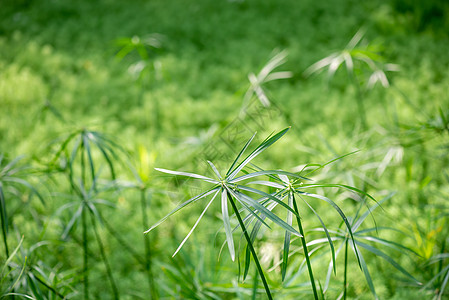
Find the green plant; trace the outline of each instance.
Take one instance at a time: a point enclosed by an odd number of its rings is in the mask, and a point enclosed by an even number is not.
[[[315,300],[319,298],[319,293],[316,285],[305,235],[304,226],[300,216],[300,211],[298,208],[297,198],[301,199],[317,218],[321,224],[323,229],[326,234],[327,240],[329,244],[332,256],[332,260],[335,267],[335,252],[333,243],[326,226],[321,217],[306,199],[306,197],[321,200],[332,206],[340,216],[345,224],[351,237],[352,233],[350,225],[344,213],[336,203],[327,197],[306,191],[312,188],[331,188],[338,187],[347,189],[362,194],[367,194],[362,191],[349,186],[336,184],[305,183],[304,180],[307,177],[293,178],[289,179],[287,175],[279,174],[278,177],[274,175],[270,175],[271,181],[255,181],[250,184],[257,184],[278,189],[271,195],[282,200],[288,199],[288,205],[293,210],[287,212],[287,224],[292,225],[293,216],[292,211],[296,213],[296,219],[298,228],[301,235],[300,239],[305,258]],[[282,279],[285,279],[288,262],[290,243],[291,245],[291,233],[286,231],[284,239],[282,270]],[[251,234],[251,238],[255,238],[260,227],[260,222],[264,220],[262,216],[262,220],[257,221]],[[336,159],[323,165],[309,165],[315,168],[307,173],[307,176],[338,159]],[[278,203],[273,203],[269,209],[271,210],[275,208]],[[249,266],[245,265],[245,277]],[[336,271],[334,266],[334,273]]]
[[[327,79],[329,83],[339,68],[344,64],[351,83],[356,91],[356,100],[358,107],[358,111],[363,129],[367,128],[365,101],[365,93],[376,85],[376,83],[380,83],[384,88],[388,88],[390,85],[386,72],[396,71],[400,70],[396,64],[384,63],[384,59],[379,53],[379,47],[371,44],[365,45],[360,44],[364,35],[364,30],[360,29],[353,37],[343,50],[333,53],[315,63],[304,71],[304,76],[308,77],[315,73],[318,73],[328,67]],[[366,72],[370,75],[367,80]]]
[[[202,175],[156,168],[158,170],[162,172],[179,176],[185,176],[213,184],[213,187],[179,205],[163,218],[149,229],[145,232],[147,233],[162,223],[170,216],[188,205],[208,196],[213,195],[191,230],[183,241],[173,255],[176,255],[192,233],[207,210],[219,194],[221,198],[222,215],[226,236],[226,240],[231,259],[235,260],[235,252],[234,243],[229,214],[228,203],[230,204],[237,218],[240,227],[244,235],[265,289],[268,299],[272,298],[270,290],[262,269],[251,239],[248,234],[247,226],[242,222],[241,211],[236,207],[236,202],[240,203],[250,214],[261,220],[259,214],[271,220],[286,230],[296,235],[301,236],[298,232],[256,200],[243,192],[249,192],[261,196],[267,197],[271,200],[278,203],[289,210],[296,216],[296,212],[277,198],[259,190],[241,184],[241,181],[263,175],[274,174],[289,175],[295,177],[299,176],[282,171],[259,171],[250,173],[237,177],[237,176],[253,159],[279,139],[290,129],[288,128],[280,132],[267,138],[247,156],[239,162],[242,156],[247,149],[254,137],[249,140],[237,156],[224,176],[221,175],[216,167],[212,162],[208,162],[217,179],[210,178]],[[262,221],[263,224],[268,225]]]
[[[7,257],[1,269],[0,274],[0,299],[10,296],[13,300],[15,295],[20,296],[27,297],[27,296],[19,293],[15,293],[14,289],[18,283],[21,278],[26,267],[26,260],[23,266],[15,266],[11,267],[11,263],[18,251],[23,241],[23,236],[18,245],[11,254],[11,255]]]
[[[97,222],[102,222],[102,218],[96,205],[100,204],[113,205],[108,201],[100,197],[101,193],[109,190],[115,187],[115,183],[108,182],[102,187],[98,187],[100,173],[98,164],[98,160],[94,159],[98,154],[102,158],[107,165],[111,177],[115,181],[115,163],[120,161],[119,155],[124,153],[123,148],[107,136],[96,131],[91,131],[84,128],[73,132],[63,139],[54,156],[51,165],[57,166],[56,162],[60,162],[61,168],[67,175],[75,201],[67,204],[62,207],[64,209],[78,205],[63,233],[63,237],[67,237],[76,223],[81,221],[82,233],[83,263],[83,270],[84,298],[88,299],[89,295],[89,291],[88,228],[92,228],[97,243],[99,248],[101,257],[105,266],[113,294],[115,299],[119,299],[119,293],[107,258],[102,240],[98,233]],[[88,217],[90,216],[92,226],[88,226]]]
[[[256,76],[254,73],[250,73],[248,76],[250,82],[250,86],[244,96],[243,105],[241,114],[245,113],[245,110],[250,103],[250,101],[253,97],[255,95],[260,102],[264,107],[269,107],[271,104],[270,100],[264,87],[267,83],[275,80],[292,78],[293,73],[289,71],[280,71],[274,72],[274,70],[284,64],[287,60],[287,56],[288,54],[286,50],[277,53],[263,66],[260,72]]]
[[[157,50],[161,48],[162,44],[161,45],[162,36],[158,34],[151,34],[144,37],[137,36],[121,38],[115,40],[115,43],[120,49],[115,56],[121,60],[136,51],[139,57],[137,62],[131,64],[128,69],[130,73],[140,85],[140,89],[139,104],[142,105],[144,93],[149,85],[154,80],[158,81],[162,79],[162,68],[160,60],[158,60],[155,54]],[[159,133],[161,120],[161,116],[158,99],[153,100],[154,105],[153,110],[153,128],[154,136],[157,137]]]
[[[140,194],[140,203],[142,222],[142,226],[144,231],[149,227],[148,214],[148,201],[153,192],[151,189],[151,170],[156,158],[156,153],[154,152],[149,153],[147,149],[141,144],[138,148],[138,160],[137,164],[138,166],[137,170],[133,170],[136,181],[135,183],[124,183],[126,187],[134,188],[138,190]],[[150,237],[144,234],[143,240],[145,252],[144,263],[144,267],[147,274],[148,284],[150,291],[150,295],[151,299],[157,299],[158,295],[153,276],[152,267],[152,254],[151,250]]]
[[[413,284],[420,284],[418,281],[386,253],[371,245],[368,242],[378,246],[382,246],[404,253],[419,255],[411,249],[396,242],[384,239],[372,234],[380,231],[389,230],[397,231],[396,229],[383,226],[378,226],[362,229],[361,226],[367,218],[378,207],[383,203],[391,198],[395,194],[391,193],[369,208],[367,205],[367,211],[360,215],[361,211],[365,204],[365,201],[362,201],[354,217],[348,220],[350,225],[344,230],[340,229],[336,231],[329,231],[334,235],[331,239],[337,242],[342,242],[335,253],[336,258],[343,249],[344,259],[343,299],[347,299],[347,289],[349,283],[347,277],[349,266],[348,249],[352,249],[357,259],[360,268],[363,272],[367,283],[374,297],[378,299],[372,279],[367,264],[361,251],[362,249],[371,253],[378,257],[383,259],[411,280]],[[335,268],[335,260],[332,260],[329,265],[328,272],[324,289],[327,290],[330,280],[331,274],[331,270]],[[329,238],[328,233],[325,234]]]
[[[10,224],[6,202],[15,197],[20,197],[22,194],[20,187],[24,187],[28,189],[39,198],[42,203],[44,203],[44,199],[40,194],[28,181],[23,178],[30,170],[30,167],[25,165],[20,166],[19,163],[24,157],[18,157],[8,162],[4,154],[0,154],[0,211],[2,232],[4,248],[6,258],[10,257],[7,237]]]

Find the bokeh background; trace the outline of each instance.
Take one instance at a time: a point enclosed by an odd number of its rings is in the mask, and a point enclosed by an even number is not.
[[[253,270],[243,283],[238,262],[232,262],[222,243],[225,239],[219,205],[214,203],[177,257],[170,257],[205,207],[205,202],[179,212],[146,236],[143,231],[204,187],[192,181],[156,172],[153,167],[212,174],[204,161],[211,159],[223,171],[256,130],[258,142],[270,134],[292,125],[290,132],[255,161],[260,167],[298,172],[307,164],[322,164],[349,153],[359,151],[325,166],[311,178],[319,182],[350,185],[372,195],[377,201],[389,197],[367,220],[367,229],[376,225],[395,229],[377,232],[376,237],[398,243],[382,250],[422,283],[412,282],[379,255],[368,252],[365,258],[379,299],[445,299],[448,295],[447,223],[449,187],[448,158],[449,108],[449,2],[442,0],[336,1],[206,0],[184,1],[122,1],[0,0],[0,189],[2,193],[2,225],[4,240],[0,253],[2,267],[1,293],[36,299],[85,298],[86,273],[89,281],[88,296],[93,299],[264,299],[264,291]],[[283,232],[273,225],[273,230],[265,230],[255,242],[276,299],[312,298],[299,240],[292,242],[290,279],[282,282],[276,262],[282,258]],[[350,263],[348,299],[375,299],[354,255]],[[317,191],[335,200],[348,215],[354,215],[366,200],[366,208],[375,203],[365,197],[337,189]],[[313,263],[317,279],[324,287],[330,256],[328,248],[317,252]],[[324,296],[335,300],[342,293],[343,269],[338,267]],[[342,227],[338,213],[318,202],[315,207],[330,228]],[[313,238],[321,236],[312,229],[321,226],[312,213],[304,210],[305,227]],[[84,200],[96,207],[80,212]],[[81,142],[90,138],[92,150]],[[88,267],[82,263],[87,249]]]

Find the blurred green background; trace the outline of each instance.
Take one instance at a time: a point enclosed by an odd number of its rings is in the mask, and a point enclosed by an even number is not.
[[[449,187],[448,157],[449,109],[449,2],[442,0],[423,1],[401,0],[379,1],[266,0],[122,1],[0,0],[0,151],[3,155],[2,168],[21,154],[19,178],[26,180],[37,190],[16,182],[0,181],[4,190],[10,253],[24,236],[20,251],[3,271],[2,293],[14,291],[36,299],[83,298],[81,219],[66,233],[76,209],[73,188],[67,179],[68,163],[57,154],[68,134],[83,129],[105,133],[121,150],[112,158],[116,176],[111,176],[108,163],[97,149],[94,155],[99,178],[136,182],[131,167],[146,184],[142,187],[106,191],[101,197],[115,206],[99,206],[107,224],[88,225],[90,295],[92,299],[113,299],[102,252],[108,257],[109,267],[122,299],[252,299],[253,274],[243,283],[238,279],[239,269],[224,250],[219,256],[224,234],[218,206],[212,207],[185,246],[174,259],[171,255],[195,222],[204,205],[193,206],[169,219],[159,228],[145,237],[150,242],[152,275],[158,294],[150,296],[144,265],[145,255],[141,214],[146,210],[149,226],[201,187],[192,182],[156,173],[154,167],[196,172],[204,172],[204,159],[213,159],[223,170],[255,130],[259,141],[270,133],[292,125],[292,131],[256,161],[265,168],[298,171],[307,163],[323,163],[356,150],[361,150],[324,168],[314,179],[325,182],[351,185],[369,193],[379,200],[391,192],[397,193],[373,214],[378,224],[404,231],[379,233],[380,237],[396,241],[420,254],[408,256],[394,249],[384,249],[424,285],[416,286],[405,280],[388,263],[368,254],[366,258],[379,299],[427,299],[448,297],[448,292],[441,292],[447,264],[447,222]],[[287,283],[281,281],[278,267],[267,274],[276,299],[312,299],[306,271],[300,272]],[[353,70],[344,61],[331,78],[325,72],[308,76],[304,72],[314,63],[344,49],[357,32],[364,31],[355,48]],[[278,53],[289,53],[275,71],[291,72],[287,78],[260,83],[270,102],[268,109],[251,92],[250,73],[257,74]],[[257,243],[267,271],[281,256],[283,232],[274,228],[263,235]],[[356,261],[351,260],[349,299],[374,299]],[[331,190],[322,192],[337,201],[349,216],[357,211],[360,199],[352,194]],[[325,254],[313,262],[317,279],[324,285],[330,256]],[[336,299],[341,292],[342,276],[338,268],[325,299]],[[333,211],[316,205],[329,227],[337,228],[341,223]],[[374,70],[384,71],[389,84],[369,86]],[[262,118],[257,121],[241,114],[242,108],[248,105]],[[305,211],[306,228],[311,230],[319,225],[313,215]],[[238,130],[239,140],[232,145],[226,144],[230,130]],[[359,110],[361,100],[366,117],[365,126]],[[300,263],[304,256],[299,252],[291,258]],[[141,207],[142,189],[148,207]],[[6,254],[1,251],[2,266],[6,266]],[[256,298],[265,299],[260,286]],[[36,196],[36,192],[46,201],[44,205]],[[394,64],[394,71],[387,71],[389,64]],[[66,152],[70,159],[72,143]],[[97,228],[100,244],[93,228]]]

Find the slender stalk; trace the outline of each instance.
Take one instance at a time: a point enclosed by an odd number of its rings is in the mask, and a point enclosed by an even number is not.
[[[257,294],[258,279],[257,268],[255,274],[254,278],[253,287],[252,296],[252,300],[256,300]]]
[[[349,241],[348,237],[345,241],[345,253],[344,270],[344,292],[343,299],[346,300],[347,294],[347,276],[348,258],[348,245]]]
[[[8,224],[6,224],[6,220],[4,220],[4,215],[2,212],[1,217],[1,222],[2,228],[3,240],[5,251],[6,257],[5,259],[6,261],[9,257],[9,249],[8,245],[7,238],[6,226],[8,226]]]
[[[83,200],[82,219],[82,224],[83,246],[83,272],[84,294],[84,299],[88,300],[89,296],[89,289],[88,266],[88,243],[87,230],[86,211],[88,208],[86,204],[85,196],[82,193],[81,196]],[[85,142],[81,141],[81,150],[80,148],[81,154],[81,180],[82,188],[85,188],[85,163],[84,150],[83,152],[84,147],[84,143]],[[72,181],[73,183],[73,178]]]
[[[315,300],[319,300],[315,282],[311,264],[309,256],[308,250],[302,225],[301,220],[299,216],[299,211],[296,202],[296,200],[293,193],[291,195],[293,199],[293,203],[294,209],[297,215],[296,216],[297,221],[300,234],[302,235],[301,240],[308,269],[308,271],[310,279]]]
[[[7,227],[8,225],[7,220],[7,216],[4,193],[3,195],[2,183],[0,181],[0,196],[3,203],[0,203],[2,206],[0,209],[2,209],[1,213],[0,211],[1,219],[1,224],[2,228],[3,240],[5,250],[6,258],[5,256],[5,261],[7,261],[10,255],[9,250],[7,239]],[[12,270],[9,263],[7,267],[9,272]],[[12,295],[11,299],[15,299],[15,295]],[[13,291],[14,293],[14,288]]]
[[[112,290],[114,299],[116,300],[120,299],[118,290],[114,280],[111,268],[106,255],[105,253],[104,246],[101,240],[101,238],[98,232],[96,223],[95,218],[92,214],[90,214],[91,218],[91,220],[94,232],[100,251],[101,256],[107,272],[108,277]]]
[[[149,235],[143,235],[144,243],[145,250],[144,265],[147,275],[148,282],[150,291],[150,299],[158,299],[157,295],[156,290],[154,283],[151,266],[151,256],[150,239]],[[149,229],[148,220],[147,209],[146,194],[147,188],[141,188],[141,194],[140,201],[141,199],[142,222],[144,232],[148,227]]]
[[[447,239],[443,238],[443,242],[441,247],[440,254],[443,254],[445,252],[446,240]],[[440,260],[438,266],[437,274],[441,272],[442,270],[443,264],[443,260]],[[445,274],[442,274],[438,277],[437,281],[437,285],[440,285],[442,279],[444,275]]]
[[[82,277],[84,289],[84,298],[85,300],[89,299],[88,267],[88,255],[87,234],[86,213],[86,207],[84,203],[83,204],[82,217],[82,221],[83,251],[83,275]]]
[[[258,259],[250,238],[248,234],[239,212],[233,199],[228,192],[228,199],[237,217],[240,227],[241,227],[253,257],[259,274],[263,283],[268,299],[272,300],[273,299],[268,285]]]

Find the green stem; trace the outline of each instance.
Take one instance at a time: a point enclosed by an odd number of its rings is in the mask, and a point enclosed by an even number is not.
[[[119,299],[119,293],[113,277],[111,268],[108,261],[107,257],[105,253],[104,246],[101,240],[101,238],[98,232],[95,219],[93,215],[91,214],[90,213],[92,225],[94,231],[95,237],[97,241],[102,259],[105,266],[108,277],[112,290],[114,299],[117,300]]]
[[[302,225],[301,220],[299,216],[299,212],[294,195],[292,193],[293,201],[293,206],[296,213],[296,217],[300,234],[302,235],[301,240],[308,269],[308,271],[312,287],[315,300],[319,300],[315,282],[311,264],[309,256],[308,250]]]
[[[348,245],[349,239],[346,239],[345,242],[345,253],[344,270],[344,292],[343,299],[346,300],[347,294],[347,275],[348,257]]]
[[[82,216],[82,225],[83,247],[83,273],[82,277],[84,289],[84,298],[85,300],[89,299],[89,295],[88,272],[88,255],[87,234],[86,213],[86,208],[85,203],[83,203]]]
[[[252,296],[252,300],[256,300],[257,294],[258,281],[257,270],[256,270],[254,278]]]
[[[158,298],[155,287],[152,273],[151,264],[151,255],[150,240],[149,235],[143,235],[144,240],[145,254],[144,263],[145,269],[147,273],[147,277],[150,291],[150,299],[156,299]],[[148,221],[147,209],[146,194],[147,188],[141,188],[141,200],[142,222],[143,229],[144,231],[149,228]]]
[[[443,236],[443,242],[441,247],[440,254],[443,254],[445,252],[446,240]],[[438,265],[438,269],[437,274],[441,272],[443,265],[443,260],[440,260]],[[440,285],[441,280],[444,275],[445,274],[443,274],[439,276],[437,281],[437,285]]]
[[[228,192],[228,199],[237,217],[238,221],[246,239],[251,252],[253,257],[259,274],[263,283],[268,299],[272,300],[272,298],[270,290],[261,267],[255,251],[252,244],[251,240],[248,234],[239,212],[233,199]]]
[[[6,218],[7,218],[6,209],[6,205],[3,205],[6,203],[4,203],[0,203],[2,206],[0,208],[2,211],[0,212],[1,220],[2,231],[3,237],[3,241],[5,249],[5,253],[6,255],[5,262],[9,257],[9,249],[7,241],[7,226],[8,226]],[[5,199],[3,195],[2,186],[1,181],[0,183],[0,189],[1,197],[2,202]]]

